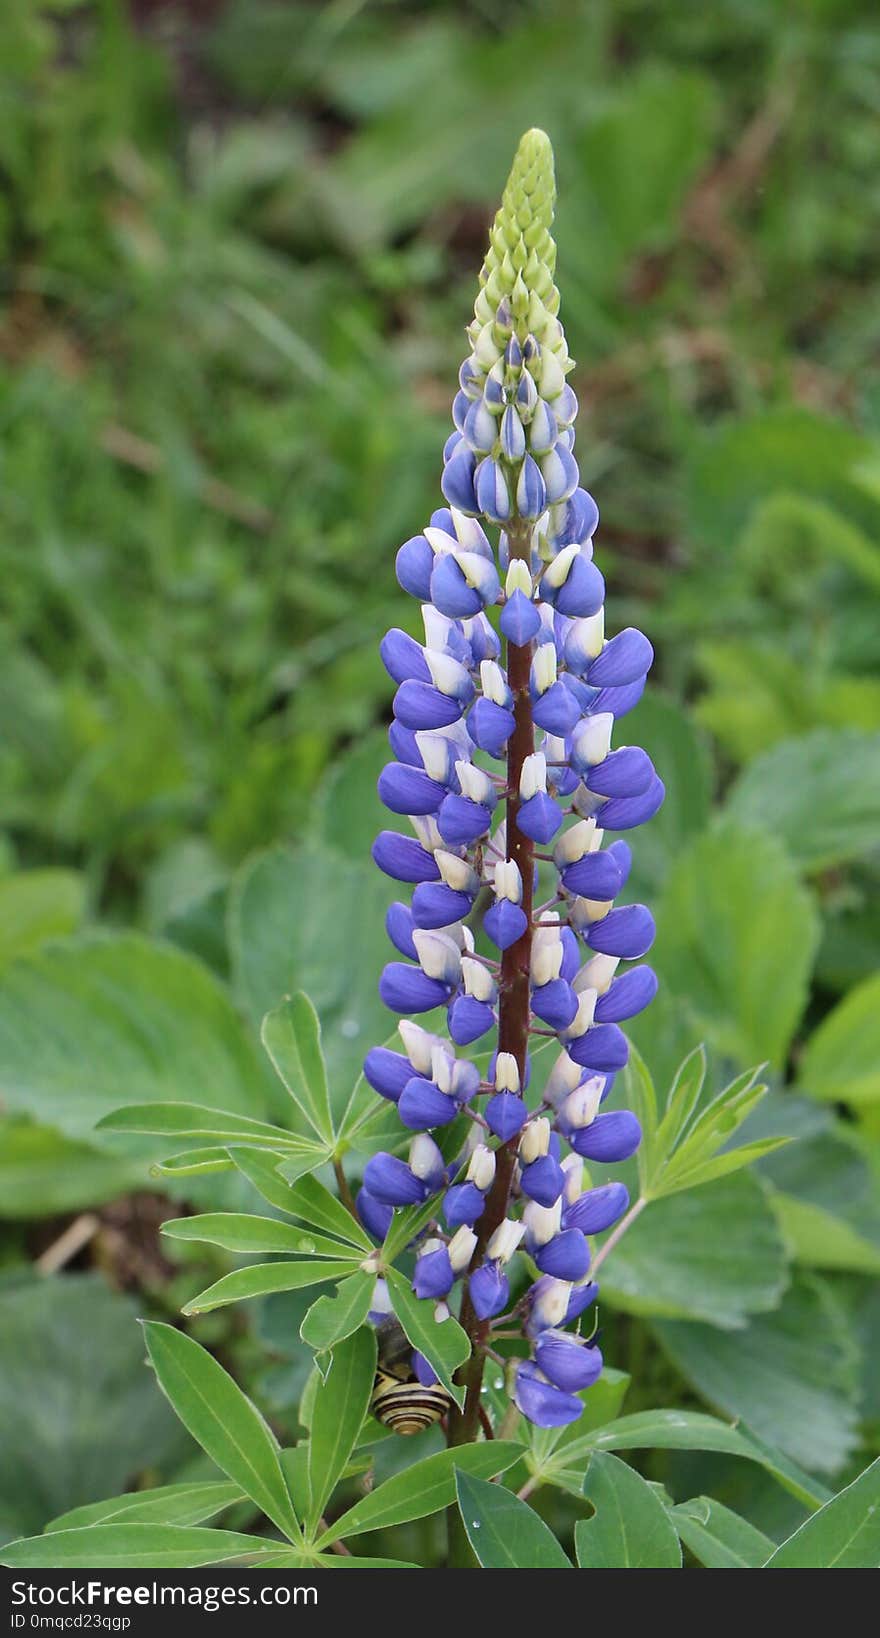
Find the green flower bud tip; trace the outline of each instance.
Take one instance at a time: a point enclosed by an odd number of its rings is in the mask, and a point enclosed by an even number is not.
[[[527,131],[520,140],[503,196],[490,231],[489,246],[480,275],[480,292],[475,305],[475,319],[468,332],[473,346],[490,325],[489,337],[484,334],[483,349],[493,342],[500,350],[514,331],[522,344],[529,334],[554,353],[563,373],[573,368],[558,315],[560,297],[554,282],[556,247],[551,231],[556,193],[552,143],[545,132],[536,128]]]

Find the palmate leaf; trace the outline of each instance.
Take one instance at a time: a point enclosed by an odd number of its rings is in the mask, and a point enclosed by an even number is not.
[[[812,1509],[822,1506],[830,1497],[830,1492],[820,1482],[804,1472],[785,1456],[752,1434],[703,1413],[672,1409],[661,1409],[624,1416],[581,1437],[576,1437],[557,1450],[538,1468],[529,1460],[535,1477],[539,1482],[556,1484],[576,1495],[582,1494],[584,1465],[595,1450],[666,1449],[708,1451],[742,1457],[761,1466],[804,1505]]]
[[[361,1252],[338,1241],[275,1219],[236,1213],[217,1212],[170,1220],[163,1223],[161,1232],[170,1238],[216,1245],[233,1252],[248,1255],[263,1253],[296,1254],[316,1257],[351,1258],[354,1263],[361,1259]]]
[[[7,1567],[63,1569],[73,1567],[84,1567],[92,1569],[171,1568],[195,1567],[232,1561],[258,1561],[265,1555],[278,1552],[278,1543],[254,1536],[214,1529],[149,1523],[125,1522],[93,1525],[85,1528],[64,1530],[12,1542],[0,1550],[0,1559]]]
[[[666,1509],[655,1491],[632,1467],[609,1453],[593,1452],[583,1486],[583,1494],[595,1510],[592,1518],[578,1521],[574,1529],[578,1563],[581,1568],[680,1568],[682,1560],[678,1535]]]
[[[615,1307],[631,1313],[678,1319],[702,1320],[727,1329],[744,1327],[751,1315],[776,1307],[789,1281],[787,1252],[766,1188],[756,1177],[740,1172],[715,1183],[653,1200],[632,1224],[602,1268],[602,1291]]]
[[[209,1481],[202,1483],[182,1482],[131,1493],[71,1509],[44,1526],[46,1532],[78,1528],[102,1523],[123,1522],[193,1525],[199,1524],[244,1499],[245,1491],[232,1481]]]
[[[279,1292],[297,1290],[314,1285],[343,1278],[352,1272],[352,1261],[333,1261],[316,1256],[305,1261],[281,1261],[251,1265],[224,1276],[188,1302],[181,1311],[186,1315],[199,1314],[234,1302],[251,1299]]]
[[[550,1528],[527,1504],[505,1489],[460,1470],[456,1476],[458,1505],[468,1538],[481,1567],[491,1569],[550,1569],[573,1568],[570,1562]]]
[[[127,1106],[114,1110],[97,1123],[97,1130],[125,1133],[151,1134],[178,1138],[209,1139],[217,1147],[239,1144],[282,1151],[313,1152],[325,1157],[327,1152],[320,1146],[274,1125],[232,1112],[189,1103],[152,1103]]]
[[[236,1166],[269,1204],[298,1220],[308,1224],[362,1249],[366,1253],[374,1249],[371,1241],[358,1221],[318,1179],[310,1175],[304,1176],[290,1184],[280,1175],[277,1159],[256,1150],[236,1148],[231,1154]]]
[[[346,1467],[368,1411],[375,1377],[377,1348],[375,1332],[370,1327],[363,1326],[334,1346],[331,1366],[325,1379],[318,1388],[313,1402],[308,1450],[308,1479],[310,1498],[308,1528],[310,1535],[317,1525],[327,1501]]]
[[[655,1200],[708,1183],[739,1171],[791,1141],[788,1136],[770,1136],[733,1148],[726,1147],[767,1093],[767,1085],[757,1080],[757,1069],[738,1076],[703,1108],[699,1107],[706,1067],[703,1047],[696,1048],[682,1063],[674,1079],[661,1121],[657,1116],[657,1097],[649,1070],[635,1047],[631,1047],[629,1062],[624,1072],[627,1100],[642,1122],[643,1139],[638,1156],[640,1191],[645,1200]]]
[[[775,1568],[880,1568],[880,1457],[855,1480],[809,1519],[771,1555],[765,1566]]]
[[[334,1541],[344,1539],[369,1531],[384,1529],[430,1515],[456,1502],[456,1471],[487,1479],[503,1474],[522,1457],[522,1446],[512,1441],[492,1440],[444,1450],[427,1457],[388,1479],[337,1519],[315,1543],[316,1549],[322,1549]]]
[[[320,1021],[313,1005],[306,995],[299,991],[264,1017],[261,1033],[262,1042],[278,1075],[292,1098],[321,1141],[333,1147],[334,1135],[326,1068],[322,1051]]]
[[[337,1344],[357,1330],[366,1320],[374,1298],[377,1276],[359,1271],[341,1283],[335,1296],[320,1296],[304,1317],[300,1330],[301,1339],[319,1353],[336,1348]]]
[[[214,1462],[245,1492],[292,1542],[303,1539],[281,1469],[278,1444],[258,1410],[219,1363],[192,1339],[170,1326],[148,1321],[144,1328],[149,1355],[161,1387],[182,1422]]]
[[[747,1330],[720,1330],[714,1325],[658,1321],[654,1327],[665,1352],[706,1401],[725,1415],[740,1420],[812,1472],[834,1474],[854,1451],[858,1437],[859,1351],[854,1328],[828,1281],[798,1274],[775,1311],[751,1315]]]
[[[672,1508],[669,1515],[683,1543],[700,1563],[709,1568],[761,1568],[774,1549],[772,1540],[739,1515],[714,1499],[704,1496],[695,1498]]]

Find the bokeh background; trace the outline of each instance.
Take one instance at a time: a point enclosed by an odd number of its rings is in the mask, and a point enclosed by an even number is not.
[[[386,0],[6,0],[0,16],[0,463],[0,1538],[34,1531],[63,1510],[131,1486],[205,1470],[144,1371],[136,1314],[171,1315],[205,1281],[209,1251],[160,1241],[157,1224],[189,1203],[222,1200],[225,1183],[164,1179],[94,1124],[120,1102],[181,1098],[262,1113],[279,1102],[257,1044],[261,1013],[296,983],[322,1010],[337,1097],[346,1097],[364,1049],[392,1027],[376,996],[386,889],[368,862],[391,687],[376,654],[384,627],[414,620],[393,576],[394,551],[438,502],[439,457],[488,222],[521,130],[541,123],[558,149],[559,279],[581,406],[577,453],[603,513],[597,545],[616,625],[641,624],[658,648],[653,691],[630,721],[668,784],[667,807],[638,843],[632,893],[656,907],[662,998],[633,1032],[663,1093],[683,1053],[705,1040],[712,1086],[766,1059],[773,1089],[754,1133],[787,1132],[794,1141],[750,1173],[652,1208],[606,1269],[605,1355],[633,1378],[626,1409],[678,1403],[736,1417],[836,1489],[880,1449],[876,1356],[880,1338],[880,912],[876,895],[880,833],[880,170],[880,27],[869,0],[718,0],[711,8],[640,0]],[[279,1297],[193,1323],[291,1440],[305,1372],[296,1297]],[[798,1505],[768,1480],[723,1457],[667,1454],[635,1459],[678,1498],[711,1489],[776,1536],[798,1523]],[[578,1505],[537,1495],[564,1539]],[[415,1557],[435,1551],[431,1519],[410,1528]]]

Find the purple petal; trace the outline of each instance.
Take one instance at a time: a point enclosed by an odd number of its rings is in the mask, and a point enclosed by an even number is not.
[[[418,535],[405,542],[398,551],[396,559],[396,573],[399,584],[406,592],[422,601],[427,600],[430,592],[430,583],[434,562],[434,552],[424,535]]]
[[[528,1111],[524,1100],[517,1095],[509,1092],[502,1092],[494,1095],[489,1101],[483,1113],[492,1133],[504,1143],[518,1133],[528,1118]]]
[[[398,962],[393,962],[386,965],[380,978],[379,993],[384,1004],[392,1011],[402,1014],[426,1012],[447,1002],[449,994],[448,987],[438,980],[431,979],[417,967]]]
[[[586,943],[595,951],[631,960],[642,957],[650,948],[655,935],[655,924],[650,911],[644,904],[634,904],[613,909],[601,920],[592,924],[585,936]]]
[[[578,1012],[578,999],[570,985],[560,977],[542,986],[535,987],[531,993],[531,1006],[533,1013],[554,1030],[564,1029],[572,1022]]]
[[[421,846],[417,839],[392,831],[383,831],[376,837],[371,850],[373,860],[385,874],[396,880],[412,883],[440,880],[440,872],[433,855]]]
[[[430,601],[444,614],[451,618],[467,618],[477,614],[483,609],[483,600],[477,588],[470,586],[454,557],[447,552],[436,558],[430,581]]]
[[[584,784],[593,793],[613,798],[630,798],[639,796],[649,789],[655,776],[653,764],[647,753],[638,746],[626,746],[611,753],[600,763],[582,774]],[[605,826],[604,810],[599,821]]]
[[[584,1407],[580,1399],[557,1388],[543,1378],[531,1361],[525,1361],[517,1368],[513,1398],[522,1416],[538,1427],[549,1428],[567,1425],[579,1418]]]
[[[407,680],[399,686],[394,698],[393,707],[394,714],[403,725],[414,730],[429,730],[449,726],[458,721],[462,714],[462,707],[459,701],[428,684],[414,680]]]
[[[629,1158],[637,1149],[641,1140],[641,1128],[636,1116],[629,1110],[599,1113],[590,1125],[573,1134],[570,1139],[572,1148],[583,1158],[612,1163]]]
[[[391,628],[382,639],[380,646],[380,655],[386,669],[393,680],[399,684],[409,679],[414,679],[429,683],[432,679],[421,645],[408,634],[398,628]]]
[[[386,1152],[380,1152],[369,1159],[364,1171],[364,1187],[373,1199],[390,1206],[403,1206],[421,1203],[425,1200],[429,1191],[423,1183],[403,1160]]]
[[[492,1318],[503,1311],[510,1299],[510,1291],[508,1279],[501,1265],[495,1261],[484,1262],[470,1277],[469,1284],[470,1299],[477,1317],[482,1320]]]
[[[393,1102],[397,1101],[407,1082],[416,1073],[407,1056],[383,1047],[374,1047],[367,1053],[363,1067],[364,1077],[379,1095]]]
[[[635,628],[627,628],[608,641],[591,666],[588,674],[590,685],[597,687],[621,687],[635,683],[650,670],[654,656],[653,648],[647,637]]]
[[[481,697],[476,700],[467,717],[468,730],[476,745],[493,756],[501,755],[515,726],[515,719],[512,711],[489,700]]]
[[[529,1198],[546,1207],[553,1206],[562,1194],[565,1182],[565,1174],[556,1160],[549,1153],[522,1168],[521,1179],[522,1192]]]
[[[412,914],[416,927],[424,929],[435,929],[444,928],[462,919],[470,913],[473,901],[471,895],[453,890],[443,882],[419,884],[414,891],[412,901]]]
[[[452,847],[467,846],[486,834],[491,826],[492,814],[489,808],[462,796],[444,793],[444,797],[437,813],[437,825],[443,840]]]
[[[643,965],[615,978],[607,991],[597,1002],[594,1016],[598,1022],[617,1022],[635,1016],[647,1007],[657,993],[658,980],[650,966]]]
[[[601,1373],[603,1366],[603,1359],[598,1347],[591,1347],[575,1339],[551,1331],[540,1335],[536,1345],[536,1364],[556,1387],[568,1393],[577,1393],[592,1385]]]
[[[373,1239],[380,1243],[384,1241],[393,1218],[393,1205],[381,1202],[369,1193],[366,1188],[361,1188],[356,1197],[356,1206],[359,1217],[364,1227]]]
[[[445,1297],[451,1289],[455,1278],[447,1251],[445,1247],[421,1255],[416,1260],[412,1283],[412,1287],[417,1297],[437,1300]]]
[[[590,1251],[584,1235],[576,1228],[563,1231],[533,1253],[533,1260],[542,1273],[567,1281],[579,1281],[587,1272],[590,1265]]]
[[[589,899],[601,901],[614,900],[621,887],[621,873],[616,860],[610,850],[599,850],[584,855],[581,859],[566,867],[561,878],[563,887],[569,892]]]
[[[600,1233],[607,1229],[622,1215],[629,1205],[629,1193],[625,1185],[619,1182],[612,1182],[586,1191],[570,1206],[565,1209],[563,1215],[563,1227],[576,1228],[587,1235]]]
[[[646,790],[637,796],[611,799],[602,806],[600,813],[600,821],[605,830],[626,830],[634,828],[650,820],[661,807],[665,797],[665,785],[657,775]]]
[[[485,1207],[485,1196],[471,1181],[448,1188],[444,1197],[443,1214],[450,1229],[465,1224],[471,1226],[479,1219]]]
[[[446,796],[445,787],[422,770],[397,762],[386,764],[381,772],[377,784],[378,795],[383,803],[390,811],[402,815],[426,815],[435,813]]]
[[[547,792],[539,791],[520,806],[516,818],[516,824],[522,834],[543,845],[552,840],[561,825],[563,816],[560,806]]]
[[[426,1131],[432,1128],[449,1124],[457,1116],[458,1108],[455,1099],[443,1093],[429,1080],[416,1076],[409,1080],[401,1095],[397,1107],[401,1120],[405,1126],[414,1131]]]
[[[502,952],[518,941],[528,927],[527,917],[521,907],[505,899],[496,902],[486,913],[483,925],[488,936]]]
[[[595,1024],[581,1036],[567,1043],[567,1050],[573,1061],[582,1067],[588,1066],[602,1073],[615,1072],[624,1067],[628,1060],[629,1050],[626,1037],[616,1024]]]
[[[504,605],[500,618],[500,627],[505,636],[516,646],[525,646],[534,638],[541,626],[540,614],[534,602],[520,589],[516,589]]]
[[[448,1009],[447,1020],[450,1035],[455,1043],[460,1046],[465,1046],[480,1038],[496,1025],[495,1014],[491,1006],[468,995],[460,994],[455,997]]]

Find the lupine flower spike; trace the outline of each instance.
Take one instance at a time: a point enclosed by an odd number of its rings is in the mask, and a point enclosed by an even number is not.
[[[553,149],[543,131],[524,135],[491,233],[444,453],[443,505],[397,555],[397,580],[422,606],[424,643],[396,629],[385,636],[380,654],[397,687],[389,736],[393,756],[379,778],[380,797],[393,814],[408,816],[413,835],[383,830],[372,849],[377,866],[413,892],[389,911],[388,933],[397,954],[381,975],[381,998],[400,1017],[400,1050],[372,1049],[364,1071],[378,1095],[395,1102],[410,1140],[405,1157],[385,1153],[370,1159],[357,1203],[364,1226],[380,1239],[395,1208],[436,1198],[435,1222],[417,1250],[413,1286],[417,1296],[443,1303],[460,1286],[460,1313],[479,1358],[492,1322],[511,1301],[511,1260],[525,1256],[535,1278],[517,1310],[530,1351],[513,1372],[514,1401],[523,1416],[546,1428],[574,1420],[603,1365],[599,1350],[570,1329],[595,1299],[588,1237],[610,1227],[628,1207],[627,1191],[619,1181],[583,1188],[584,1160],[598,1171],[633,1154],[641,1138],[635,1114],[602,1108],[629,1050],[621,1025],[648,1005],[658,985],[644,958],[655,932],[645,905],[614,906],[630,872],[631,852],[624,836],[657,813],[665,791],[646,751],[626,743],[622,721],[641,696],[654,653],[647,638],[633,628],[606,635],[603,577],[592,556],[599,509],[580,483],[573,442],[577,408],[555,277]],[[557,1037],[558,1049],[539,1109],[529,1105],[529,1044],[535,1030]],[[474,1143],[449,1165],[436,1141],[463,1111],[473,1116]],[[555,887],[545,907],[535,907],[536,850],[554,871]],[[481,1368],[471,1372],[463,1422],[476,1427]],[[445,1033],[429,1032],[416,1019],[445,1012]],[[472,1045],[490,1056],[486,1075],[464,1054]],[[488,899],[481,931],[496,953],[482,955],[476,911]]]

